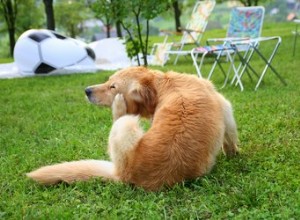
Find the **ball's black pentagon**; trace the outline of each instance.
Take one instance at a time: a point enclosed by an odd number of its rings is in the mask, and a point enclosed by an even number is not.
[[[94,60],[96,59],[96,56],[94,50],[89,47],[85,47],[85,48],[87,52],[88,56]]]
[[[36,73],[34,74],[45,74],[49,73],[57,68],[51,66],[47,64],[42,62],[36,69],[34,72]]]
[[[44,33],[38,32],[34,32],[36,33],[30,33],[32,34],[28,35],[28,39],[29,38],[39,43],[44,40],[48,38],[50,38],[50,36]]]
[[[68,38],[64,36],[60,34],[59,34],[56,32],[52,31],[52,33],[57,37],[55,38],[61,39],[63,39],[61,40]]]

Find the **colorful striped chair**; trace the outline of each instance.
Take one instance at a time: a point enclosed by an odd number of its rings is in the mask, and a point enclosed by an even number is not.
[[[181,28],[183,34],[180,42],[168,42],[168,33],[163,43],[158,43],[154,44],[150,57],[152,57],[150,64],[153,65],[159,65],[163,66],[169,58],[169,54],[177,55],[175,59],[174,64],[176,64],[180,55],[190,55],[191,50],[183,50],[185,45],[195,44],[196,46],[200,46],[200,42],[207,25],[208,19],[214,8],[216,3],[215,0],[200,0],[202,1],[197,1],[194,7],[192,12],[191,17],[185,28]]]

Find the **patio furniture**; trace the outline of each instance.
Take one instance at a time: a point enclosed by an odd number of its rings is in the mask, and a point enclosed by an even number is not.
[[[237,51],[244,52],[243,59],[245,62],[249,62],[252,56],[255,48],[247,44],[237,44],[233,48],[232,43],[249,39],[256,39],[261,36],[262,24],[263,26],[264,12],[265,12],[264,7],[258,6],[254,7],[239,7],[233,8],[231,12],[231,16],[227,33],[225,38],[221,38],[209,39],[207,41],[208,44],[212,42],[215,43],[220,42],[223,44],[213,45],[206,45],[208,46],[194,48],[191,52],[191,54],[193,61],[193,65],[195,66],[198,76],[202,78],[201,68],[203,64],[205,58],[207,54],[215,55],[215,61],[208,75],[208,79],[210,79],[214,71],[216,66],[218,65],[225,76],[225,79],[223,87],[225,86],[228,80],[229,75],[232,69],[234,74],[234,78],[239,85],[241,90],[243,91],[243,85],[240,79],[240,75],[246,70],[246,65],[241,62],[237,68],[234,64],[234,59]],[[230,63],[230,67],[226,74],[221,64],[220,60],[222,56],[226,56]],[[198,63],[198,57],[201,56],[201,59]],[[258,42],[254,43],[256,47],[258,44]]]
[[[181,28],[183,34],[180,42],[168,42],[168,38],[169,34],[167,34],[165,38],[163,43],[158,43],[154,44],[150,57],[155,57],[150,64],[155,65],[164,65],[167,61],[169,59],[169,55],[176,55],[174,63],[175,64],[177,63],[179,56],[184,55],[189,55],[191,50],[185,51],[183,50],[185,45],[191,45],[200,46],[200,42],[207,25],[208,19],[216,4],[215,0],[200,0],[202,1],[197,1],[192,11],[190,19],[185,28]]]
[[[243,64],[245,68],[249,68],[257,77],[258,75],[258,81],[255,87],[255,91],[257,90],[261,83],[269,67],[271,69],[273,73],[277,76],[284,85],[288,85],[287,84],[284,79],[276,70],[271,64],[272,61],[281,43],[281,37],[277,36],[273,36],[271,37],[262,37],[245,40],[239,41],[235,41],[231,42],[231,47],[236,48],[235,50],[240,60]],[[240,53],[239,49],[237,49],[239,45],[245,45],[249,46],[249,49],[254,52],[264,61],[265,65],[265,66],[261,74],[259,75],[252,66],[250,62]],[[259,49],[258,45],[268,41],[272,41],[276,43],[275,44],[271,53],[267,58]],[[245,71],[242,71],[237,77],[239,81],[240,80]]]

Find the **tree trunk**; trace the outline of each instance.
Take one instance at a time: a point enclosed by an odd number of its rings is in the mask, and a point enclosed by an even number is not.
[[[122,38],[123,37],[122,34],[121,22],[119,20],[117,21],[116,22],[116,27],[117,33],[117,37]]]
[[[15,38],[15,29],[14,27],[9,29],[8,28],[9,36],[10,50],[10,54],[12,58],[13,57],[13,53],[15,44],[16,43]]]
[[[53,0],[43,0],[45,7],[46,19],[47,25],[47,29],[51,30],[55,30],[55,22],[53,6]]]
[[[111,37],[111,22],[112,24],[110,17],[106,15],[105,20],[105,25],[106,31],[105,29],[106,35],[106,37],[109,38]]]
[[[76,38],[76,33],[75,31],[76,27],[75,29],[75,24],[71,24],[70,27],[70,34],[71,38]]]
[[[111,31],[110,24],[107,24],[106,26],[106,30],[107,38],[110,38],[111,36],[110,31],[111,33],[110,29]]]
[[[180,19],[181,11],[180,11],[178,2],[177,0],[173,2],[174,16],[175,20],[175,24],[176,32],[181,32],[180,26],[181,27]]]
[[[148,50],[149,34],[150,28],[149,23],[149,19],[147,19],[146,22],[146,36],[145,45],[143,53],[144,59],[144,66],[148,66],[148,60],[147,58]]]
[[[9,37],[10,49],[10,53],[11,57],[13,56],[13,52],[15,44],[15,25],[17,13],[17,6],[18,4],[15,0],[14,4],[13,1],[9,0],[1,0],[0,2],[2,7],[8,31]]]
[[[139,9],[138,13],[135,14],[135,16],[137,27],[138,38],[139,44],[139,48],[137,48],[136,47],[136,51],[137,57],[140,57],[138,56],[139,52],[139,49],[143,52],[142,53],[143,57],[142,57],[144,61],[144,66],[145,66],[149,65],[147,63],[147,58],[144,53],[144,46],[142,36],[141,26],[139,16],[140,11]],[[138,58],[138,61],[139,67],[140,65],[139,59]]]

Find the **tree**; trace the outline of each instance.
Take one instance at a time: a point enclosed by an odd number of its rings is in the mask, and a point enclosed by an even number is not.
[[[102,0],[98,0],[89,5],[95,14],[97,18],[102,20],[106,27],[106,32],[107,38],[110,38],[110,29],[113,23],[113,9],[114,11],[113,1]]]
[[[112,15],[116,25],[117,35],[118,37],[122,37],[123,33],[122,35],[122,23],[120,19],[121,15],[120,17],[120,11],[118,7],[119,7],[118,2],[115,1],[117,0],[111,0],[112,3],[113,1],[112,10]]]
[[[104,18],[106,21],[106,25],[110,24],[110,25],[114,22],[119,23],[126,32],[126,45],[127,53],[130,58],[136,57],[139,66],[141,65],[139,53],[141,52],[144,65],[148,65],[147,60],[147,55],[149,38],[149,21],[157,16],[157,15],[166,10],[167,6],[171,4],[171,0],[132,0],[128,1],[118,0],[97,0],[94,4],[98,5],[94,6],[94,10],[98,18]]]
[[[166,0],[165,1],[157,0],[133,0],[129,1],[124,5],[123,0],[113,0],[120,3],[119,4],[124,6],[118,8],[121,10],[118,15],[121,22],[122,26],[127,33],[126,38],[126,46],[127,52],[129,57],[133,58],[135,56],[139,65],[141,65],[139,54],[141,52],[145,67],[148,65],[147,58],[148,47],[149,37],[149,21],[157,16],[164,11],[165,11],[170,2]],[[142,29],[146,26],[145,30]]]
[[[16,36],[18,36],[28,29],[29,29],[35,28],[34,29],[40,28],[44,28],[45,23],[43,7],[44,7],[42,2],[41,1],[33,0],[26,0],[26,2],[21,0],[18,4],[18,13],[16,21]]]
[[[0,17],[4,17],[5,24],[5,28],[3,28],[3,32],[8,33],[9,39],[9,46],[10,56],[13,56],[13,52],[16,41],[16,36],[20,35],[25,31],[32,28],[38,28],[42,27],[43,21],[43,14],[40,9],[41,3],[35,0],[28,0],[24,1],[14,0],[0,0]]]
[[[90,12],[88,7],[86,7],[85,2],[84,0],[71,1],[71,0],[66,1],[64,0],[56,0],[56,4],[54,5],[55,15],[55,19],[59,25],[60,29],[65,29],[67,33],[70,37],[74,38],[79,35],[82,31],[81,25],[80,25],[84,20],[88,19],[91,13]]]
[[[53,6],[53,0],[43,0],[45,8],[46,17],[47,29],[51,30],[55,30],[55,20]]]
[[[15,29],[17,15],[18,9],[18,0],[0,0],[1,6],[1,10],[3,15],[5,19],[6,25],[8,30],[10,47],[10,55],[13,56],[13,52],[16,40],[15,41],[15,37],[16,27]]]
[[[91,9],[93,10],[97,18],[98,18],[103,21],[105,25],[107,28],[107,38],[111,37],[110,36],[110,29],[114,22],[115,23],[117,31],[117,35],[118,37],[122,37],[122,25],[120,19],[119,21],[120,15],[120,11],[117,7],[122,7],[122,5],[118,5],[119,3],[118,1],[114,0],[96,0],[90,4]]]
[[[118,37],[122,38],[123,36],[122,32],[122,28],[121,21],[117,20],[119,21],[116,21],[116,23],[117,37]]]

